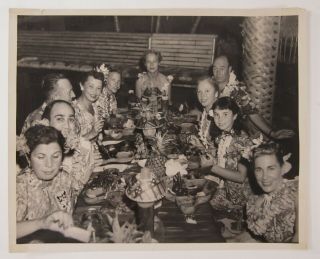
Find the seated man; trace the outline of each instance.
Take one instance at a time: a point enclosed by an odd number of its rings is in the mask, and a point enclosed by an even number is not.
[[[75,96],[73,91],[72,86],[69,80],[66,76],[62,74],[53,73],[45,76],[42,82],[41,88],[44,96],[44,101],[42,105],[27,116],[22,129],[22,134],[31,126],[32,126],[34,121],[41,120],[43,112],[48,103],[52,102],[54,100],[64,100],[70,103]]]
[[[219,90],[219,97],[228,96],[235,100],[237,104],[241,110],[242,116],[250,118],[250,120],[258,129],[269,137],[276,139],[290,138],[294,135],[293,131],[284,129],[275,131],[265,122],[264,118],[260,115],[258,110],[252,100],[249,94],[246,90],[246,86],[243,82],[239,82],[236,78],[236,76],[233,71],[227,56],[221,55],[216,57],[213,63],[212,69],[213,70],[209,72],[213,74],[213,79],[218,86]]]

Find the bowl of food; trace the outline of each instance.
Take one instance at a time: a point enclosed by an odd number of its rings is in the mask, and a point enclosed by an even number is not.
[[[110,131],[110,135],[112,139],[118,140],[122,138],[123,137],[122,130],[118,129],[113,129]]]

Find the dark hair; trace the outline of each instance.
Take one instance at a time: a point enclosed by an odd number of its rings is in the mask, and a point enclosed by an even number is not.
[[[233,130],[238,134],[240,133],[242,129],[241,116],[240,109],[236,102],[231,98],[229,97],[221,97],[213,104],[212,108],[213,112],[215,109],[224,110],[231,110],[234,115],[237,115],[237,117],[234,122],[233,126]],[[221,129],[220,132],[218,131],[220,133],[221,133]]]
[[[225,54],[221,54],[214,58],[213,63],[209,66],[208,71],[208,73],[209,77],[213,77],[213,65],[215,64],[213,64],[216,59],[223,57],[225,57],[228,63],[228,65],[232,67],[231,61],[229,57],[227,57],[229,56]]]
[[[282,166],[284,162],[283,159],[284,154],[282,149],[281,149],[280,145],[274,142],[267,142],[269,143],[264,143],[253,149],[253,161],[257,158],[264,155],[275,155],[280,165]]]
[[[55,100],[51,102],[46,106],[46,108],[44,110],[42,117],[43,120],[44,118],[49,120],[50,121],[51,110],[52,110],[56,103],[57,104],[62,103],[68,105],[73,111],[75,114],[75,111],[73,107],[69,102],[62,100]]]
[[[30,156],[32,152],[38,145],[43,144],[48,144],[56,142],[60,147],[63,154],[63,150],[64,151],[65,140],[63,136],[59,131],[54,128],[49,126],[40,125],[36,125],[31,127],[25,132],[25,137],[27,141],[27,146],[29,147],[30,151]]]
[[[46,101],[50,100],[50,97],[55,89],[55,87],[57,83],[60,79],[68,79],[64,74],[60,73],[49,73],[51,74],[47,74],[43,79],[41,85],[43,96]]]
[[[152,54],[156,55],[159,63],[162,61],[162,56],[160,51],[157,51],[153,49],[148,49],[148,50],[144,52],[144,54],[141,58],[139,64],[140,67],[143,71],[147,71],[145,64],[146,63],[147,55]]]
[[[90,76],[91,76],[96,79],[101,81],[102,82],[102,86],[106,85],[105,84],[105,80],[104,75],[102,72],[94,71],[96,70],[91,70],[91,71],[83,73],[80,79],[80,82],[83,84],[87,81]]]

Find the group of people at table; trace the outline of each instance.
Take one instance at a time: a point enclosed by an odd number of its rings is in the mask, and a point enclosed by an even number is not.
[[[251,242],[259,240],[270,242],[298,242],[298,202],[298,181],[285,179],[284,175],[291,169],[288,159],[277,142],[278,139],[293,137],[294,132],[290,130],[273,130],[265,121],[250,97],[244,84],[238,81],[226,55],[215,57],[210,75],[199,78],[197,85],[197,97],[204,110],[191,112],[199,114],[199,134],[193,137],[193,145],[207,145],[208,154],[201,158],[201,167],[211,167],[210,173],[218,179],[219,185],[210,202],[214,209],[227,210],[236,206],[246,207],[246,230],[238,236],[234,237],[232,241]],[[101,156],[94,143],[103,129],[104,121],[112,115],[117,115],[117,100],[115,95],[121,86],[121,71],[102,65],[97,69],[84,73],[80,81],[81,94],[76,100],[71,83],[63,74],[47,74],[43,80],[42,87],[44,98],[43,104],[26,118],[21,134],[17,139],[17,152],[26,159],[26,168],[17,168],[16,185],[16,205],[17,239],[41,229],[60,231],[73,225],[72,213],[78,196],[89,179],[95,167],[101,163]],[[161,53],[149,49],[144,55],[145,72],[140,74],[136,82],[135,92],[138,99],[143,98],[144,90],[157,88],[172,105],[171,86],[171,79],[159,72],[159,65],[161,61]],[[245,128],[238,122],[240,117],[249,119],[264,135],[258,142],[253,140],[253,136],[248,135]],[[261,190],[258,194],[248,190],[248,164],[253,166],[253,175]]]

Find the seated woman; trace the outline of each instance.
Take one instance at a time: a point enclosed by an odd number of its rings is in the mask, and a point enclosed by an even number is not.
[[[278,145],[274,143],[264,143],[253,150],[254,166],[254,173],[257,183],[261,189],[260,193],[254,194],[249,196],[247,204],[247,224],[249,232],[244,232],[232,241],[248,242],[252,242],[258,239],[263,241],[275,243],[278,242],[298,242],[298,179],[288,180],[283,177],[292,167],[287,161],[288,155],[284,156],[281,151]]]
[[[57,100],[50,103],[45,109],[42,118],[48,120],[48,126],[51,126],[60,131],[66,140],[66,147],[70,150],[69,155],[65,155],[63,162],[63,166],[64,170],[72,175],[76,179],[83,183],[83,185],[88,181],[91,174],[94,168],[95,162],[95,155],[93,146],[90,141],[85,139],[79,135],[80,128],[79,130],[75,117],[75,113],[74,109],[71,104],[65,101],[61,100]]]
[[[102,91],[102,93],[97,101],[96,105],[97,105],[100,114],[104,119],[109,117],[114,114],[117,114],[117,101],[115,95],[118,91],[120,89],[121,81],[121,72],[118,70],[111,67],[106,67],[104,63],[96,69],[99,73],[100,72],[104,73],[105,81],[105,86]]]
[[[252,145],[251,141],[245,132],[243,132],[239,126],[239,108],[231,98],[227,97],[222,97],[215,102],[212,108],[212,114],[211,114],[216,125],[220,131],[220,134],[214,139],[217,146],[216,158],[210,157],[206,164],[213,164],[211,170],[212,175],[209,176],[220,185],[210,202],[213,208],[220,210],[229,210],[242,208],[246,202],[245,192],[247,176],[247,163]]]
[[[159,66],[162,59],[161,53],[157,51],[153,50],[147,50],[143,58],[142,62],[145,68],[146,72],[139,74],[139,78],[136,82],[136,95],[140,100],[144,96],[150,96],[155,94],[158,95],[157,92],[162,95],[163,99],[168,99],[169,104],[171,104],[171,86],[172,76],[166,76],[159,72]]]
[[[89,140],[94,140],[102,130],[104,122],[102,116],[100,116],[96,103],[102,91],[104,84],[104,77],[103,73],[95,71],[92,71],[85,73],[83,77],[80,82],[80,86],[82,93],[80,97],[73,102],[76,118],[80,125],[81,132],[81,136]]]
[[[73,224],[71,216],[76,197],[79,193],[81,184],[70,175],[61,169],[63,158],[63,150],[65,142],[64,138],[61,133],[52,127],[40,125],[31,126],[26,132],[24,141],[20,140],[17,144],[21,144],[17,148],[23,151],[29,163],[29,167],[22,171],[16,178],[16,198],[17,238],[30,234],[40,229],[48,229],[56,231],[62,231]]]

